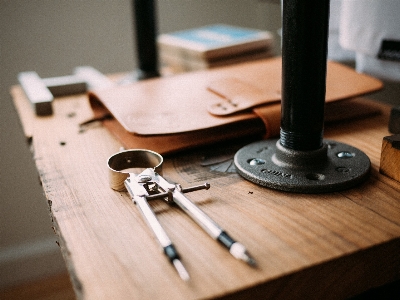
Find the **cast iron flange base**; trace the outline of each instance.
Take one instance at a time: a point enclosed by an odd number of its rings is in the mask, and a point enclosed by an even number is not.
[[[367,179],[370,169],[370,161],[367,155],[361,151],[349,145],[329,140],[324,140],[323,147],[317,150],[309,151],[300,151],[288,149],[282,146],[279,140],[264,140],[250,144],[242,148],[235,154],[234,161],[237,170],[240,175],[246,179],[259,185],[271,188],[290,192],[305,193],[321,193],[338,191],[350,188],[358,184]]]

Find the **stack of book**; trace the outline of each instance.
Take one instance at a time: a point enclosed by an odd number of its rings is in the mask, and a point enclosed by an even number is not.
[[[175,73],[205,69],[251,60],[269,57],[273,55],[273,36],[269,31],[265,31],[232,26],[221,24],[216,24],[203,27],[159,35],[157,40],[161,64],[163,68],[167,68]]]

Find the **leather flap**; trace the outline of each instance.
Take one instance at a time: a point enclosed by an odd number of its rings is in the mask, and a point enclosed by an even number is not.
[[[274,73],[270,74],[264,73],[260,74],[259,81],[251,83],[246,81],[246,79],[239,79],[235,77],[222,78],[209,84],[207,88],[221,97],[220,100],[208,106],[208,110],[212,115],[225,116],[243,111],[261,105],[279,101],[281,98],[281,80],[276,80],[276,78],[281,78],[281,60],[274,60],[271,65],[274,68],[268,69]],[[327,66],[326,95],[326,102],[328,102],[350,98],[378,90],[382,87],[382,81],[367,75],[358,73],[352,69],[336,62],[328,61]]]
[[[157,135],[174,134],[209,129],[214,129],[221,133],[220,129],[228,124],[249,121],[260,118],[252,111],[248,110],[224,116],[216,116],[209,113],[206,108],[222,100],[220,95],[237,87],[244,87],[247,91],[238,93],[242,96],[255,95],[258,100],[261,94],[268,95],[273,95],[273,101],[279,101],[278,93],[281,85],[281,58],[278,57],[213,69],[141,81],[128,85],[112,87],[108,89],[93,91],[88,95],[94,109],[101,104],[116,118],[126,131],[140,135]],[[329,63],[328,76],[327,99],[332,101],[350,97],[373,91],[382,87],[382,83],[378,80],[366,75],[357,74],[351,69],[335,63]],[[243,84],[231,85],[225,81],[224,86],[225,90],[218,94],[209,90],[207,87],[213,86],[213,82],[223,82],[227,78],[234,77]]]
[[[236,78],[224,78],[211,83],[207,88],[219,95],[224,99],[216,103],[209,105],[207,111],[214,115],[225,116],[251,108],[260,105],[272,102],[276,102],[281,99],[281,94],[280,89],[276,88],[275,90],[264,90],[252,84]]]
[[[150,79],[133,83],[128,85],[115,86],[108,89],[91,91],[88,96],[93,108],[103,105],[120,123],[127,131],[140,135],[153,135],[172,134],[219,127],[231,123],[249,119],[254,119],[255,115],[251,112],[225,117],[215,117],[206,110],[209,104],[218,100],[218,96],[207,89],[208,82],[219,78],[228,76],[230,68],[221,68],[223,69],[180,74],[168,77]]]

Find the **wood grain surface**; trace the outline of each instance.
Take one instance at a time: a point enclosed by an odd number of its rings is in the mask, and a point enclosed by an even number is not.
[[[156,200],[151,202],[157,216],[176,246],[191,277],[190,283],[183,282],[161,252],[156,241],[127,193],[115,192],[108,187],[106,159],[119,150],[120,144],[97,122],[82,130],[78,124],[92,117],[86,95],[58,98],[53,103],[54,115],[46,117],[35,117],[20,87],[12,87],[12,93],[15,105],[21,118],[25,134],[33,137],[33,155],[51,211],[52,219],[60,241],[62,250],[78,299],[161,299],[248,298],[333,299],[344,298],[400,278],[400,184],[378,172],[382,139],[387,134],[389,107],[382,105],[382,114],[373,117],[336,124],[325,129],[325,137],[349,144],[363,150],[371,159],[372,169],[370,178],[358,187],[342,192],[315,195],[293,194],[263,188],[246,181],[236,174],[232,165],[232,157],[236,149],[249,141],[239,141],[235,144],[223,144],[189,151],[165,158],[163,173],[168,180],[179,183],[184,187],[208,181],[212,186],[209,190],[190,193],[189,197],[236,239],[245,245],[258,264],[258,268],[252,268],[234,258],[178,208]]]
[[[384,137],[382,143],[382,151],[380,163],[380,167],[379,171],[383,174],[399,182],[400,182],[400,134],[396,134],[398,135],[393,135]]]

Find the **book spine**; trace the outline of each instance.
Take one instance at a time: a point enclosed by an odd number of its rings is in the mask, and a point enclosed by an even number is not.
[[[160,56],[160,60],[162,65],[173,69],[177,73],[200,70],[223,66],[231,64],[238,63],[271,57],[275,54],[272,49],[263,49],[259,51],[253,51],[247,54],[231,56],[216,60],[209,61],[197,59],[198,58],[192,59],[185,59],[180,56],[174,55],[170,55],[163,53]]]
[[[258,38],[236,42],[231,44],[213,48],[207,48],[198,44],[189,41],[181,40],[167,34],[161,35],[157,41],[160,53],[164,53],[170,55],[180,56],[187,59],[211,60],[246,52],[264,48],[273,48],[273,36],[269,32],[265,32]]]

